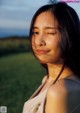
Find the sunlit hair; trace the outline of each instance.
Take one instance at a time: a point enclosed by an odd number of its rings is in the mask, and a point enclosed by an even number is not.
[[[31,38],[33,26],[34,26],[34,23],[36,19],[39,14],[47,11],[50,11],[57,21],[58,23],[58,30],[60,31],[61,35],[61,37],[60,44],[59,44],[62,54],[61,58],[65,60],[64,61],[65,65],[69,67],[76,75],[76,76],[80,77],[80,23],[79,18],[77,14],[74,9],[66,4],[67,3],[61,2],[57,2],[59,3],[51,4],[43,6],[39,9],[38,10],[34,15],[31,23],[30,32],[29,34],[30,38]]]

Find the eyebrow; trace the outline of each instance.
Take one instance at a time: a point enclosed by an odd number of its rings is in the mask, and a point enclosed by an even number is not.
[[[58,27],[44,27],[44,29],[58,29]],[[38,27],[33,27],[33,29],[38,29]]]

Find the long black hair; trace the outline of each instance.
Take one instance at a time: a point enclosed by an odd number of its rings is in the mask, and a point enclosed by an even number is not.
[[[62,53],[62,59],[64,59],[65,65],[69,67],[76,75],[76,76],[80,77],[80,52],[79,54],[80,50],[80,21],[78,16],[75,10],[71,7],[66,4],[66,3],[63,2],[59,2],[54,4],[45,5],[38,9],[36,13],[34,15],[32,19],[30,30],[29,36],[31,37],[32,33],[32,29],[34,25],[34,23],[36,19],[36,18],[39,14],[43,12],[50,11],[52,14],[56,19],[58,23],[59,27],[60,28],[58,28],[61,34],[61,40],[59,45]]]

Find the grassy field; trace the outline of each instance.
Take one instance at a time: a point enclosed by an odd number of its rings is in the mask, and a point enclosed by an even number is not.
[[[43,78],[45,71],[42,66],[38,63],[31,53],[21,53],[23,54],[18,54],[3,56],[5,57],[0,57],[0,106],[7,106],[8,112],[9,113],[22,113],[22,110],[24,102],[29,98],[34,91],[39,85],[41,83],[41,79]]]

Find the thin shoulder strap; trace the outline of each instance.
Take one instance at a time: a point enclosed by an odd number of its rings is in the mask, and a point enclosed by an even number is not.
[[[47,74],[42,81],[42,83],[32,95],[29,99],[31,99],[35,97],[43,87],[47,80]]]

